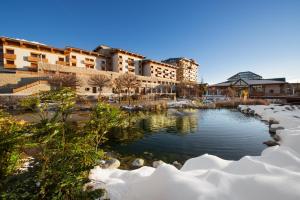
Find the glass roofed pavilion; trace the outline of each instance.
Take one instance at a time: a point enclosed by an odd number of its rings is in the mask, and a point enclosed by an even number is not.
[[[261,76],[249,71],[245,71],[247,72],[242,72],[238,73],[231,77],[226,80],[231,81],[236,81],[240,79],[256,80],[262,79],[262,76]]]
[[[214,95],[228,95],[231,88],[235,91],[236,96],[240,96],[243,91],[247,91],[250,97],[267,97],[282,96],[288,94],[288,88],[289,84],[286,82],[285,78],[281,78],[263,79],[263,77],[259,75],[249,71],[244,71],[246,72],[241,72],[234,75],[227,79],[227,81],[213,85],[209,86],[209,94]]]

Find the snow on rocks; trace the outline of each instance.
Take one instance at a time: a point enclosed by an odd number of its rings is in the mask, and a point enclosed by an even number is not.
[[[268,120],[272,117],[285,129],[276,131],[280,136],[280,146],[269,147],[262,152],[260,156],[246,156],[237,161],[232,161],[224,160],[215,156],[206,154],[198,157],[187,160],[180,170],[169,164],[162,164],[155,168],[145,166],[135,170],[105,169],[97,167],[91,170],[89,177],[94,184],[94,188],[102,188],[106,189],[111,200],[180,200],[184,199],[199,200],[216,200],[220,199],[229,200],[251,200],[255,199],[288,200],[300,200],[300,119],[293,116],[300,116],[300,108],[283,109],[286,111],[281,111],[284,107],[277,105],[271,105],[269,106],[246,106],[246,108],[256,115]]]
[[[139,158],[135,159],[132,163],[132,166],[135,167],[142,167],[143,166],[145,161],[143,159]]]
[[[175,161],[172,163],[173,165],[174,166],[178,169],[181,169],[183,165],[179,162],[177,161]]]
[[[152,165],[155,169],[156,168],[160,165],[166,163],[161,160],[157,160],[159,161],[153,161]]]
[[[103,166],[103,168],[110,169],[114,169],[119,168],[120,164],[121,164],[119,160],[114,158],[112,158],[106,161],[105,162]]]

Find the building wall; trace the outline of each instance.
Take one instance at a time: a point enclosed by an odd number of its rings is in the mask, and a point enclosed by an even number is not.
[[[79,76],[91,76],[91,75],[104,72],[113,79],[124,73],[129,73],[137,75],[142,87],[156,87],[163,84],[172,85],[178,82],[176,80],[178,71],[176,66],[168,66],[168,64],[161,63],[156,61],[144,62],[144,57],[138,54],[132,53],[124,50],[111,48],[99,50],[97,53],[70,47],[63,49],[47,46],[41,44],[0,37],[0,46],[3,47],[3,51],[0,50],[0,68],[4,68],[3,66],[6,62],[6,58],[4,58],[2,53],[6,53],[6,48],[14,50],[13,59],[15,64],[10,68],[5,68],[5,70],[9,69],[16,73],[21,71],[19,70],[30,70],[34,72],[26,72],[28,73],[36,73],[32,75],[37,77],[44,73],[55,73],[59,71],[62,73],[73,73]],[[31,53],[46,55],[45,58],[40,63],[40,57],[33,59],[36,61],[29,61],[28,58],[31,57]],[[11,78],[3,80],[0,84],[11,83],[16,84],[20,78]],[[188,75],[194,71],[189,71],[183,71],[182,75],[192,79],[194,75]],[[84,81],[84,86],[79,89],[83,92],[88,93],[92,90],[86,91],[88,85],[86,81]],[[40,69],[37,74],[38,65],[48,66],[49,69]],[[26,75],[19,74],[21,76],[26,77]],[[107,90],[108,94],[111,91]],[[72,58],[74,56],[77,58]]]
[[[32,62],[28,61],[28,57],[32,56],[31,55],[31,53],[40,54],[45,54],[46,58],[48,63],[53,64],[55,64],[59,57],[64,57],[64,55],[62,54],[58,54],[49,52],[41,51],[33,49],[29,49],[20,47],[11,46],[7,45],[3,45],[3,52],[6,53],[8,48],[14,50],[14,55],[16,55],[16,57],[14,60],[14,64],[15,64],[17,69],[21,69],[28,70],[31,65],[31,63],[35,63],[38,64],[36,62]],[[4,59],[4,64],[8,63],[7,62],[7,59]]]
[[[175,82],[176,78],[176,69],[172,67],[167,67],[164,65],[159,64],[151,62],[147,62],[144,66],[145,66],[144,72],[149,76],[149,70],[150,72],[150,76],[152,77],[165,78],[163,79],[174,80]]]
[[[183,58],[177,58],[164,61],[169,64],[177,66],[176,79],[178,81],[185,81],[196,82],[197,80],[197,75],[198,65],[191,60],[190,60]]]
[[[114,71],[117,72],[125,73],[128,72],[134,74],[140,74],[139,71],[139,61],[143,60],[142,59],[138,57],[128,55],[124,53],[118,52],[117,52],[113,54],[113,63],[112,61]],[[133,60],[131,61],[134,63],[130,64],[129,60]]]
[[[70,62],[72,58],[73,59],[76,59],[76,67],[82,68],[86,68],[88,66],[85,64],[86,60],[87,59],[92,59],[94,64],[93,66],[92,64],[92,68],[97,68],[96,63],[96,56],[88,55],[81,54],[76,52],[69,52],[71,53],[67,56]],[[76,56],[76,58],[71,57],[73,56]],[[71,61],[70,64],[72,66],[73,66]],[[100,67],[99,65],[98,68]]]
[[[265,93],[266,95],[271,94],[280,94],[282,93],[281,88],[282,88],[281,85],[265,85],[264,87]]]
[[[193,82],[197,80],[197,65],[196,65],[191,62],[185,60],[181,60],[179,72],[177,80],[179,81],[182,80],[187,81],[191,81]]]

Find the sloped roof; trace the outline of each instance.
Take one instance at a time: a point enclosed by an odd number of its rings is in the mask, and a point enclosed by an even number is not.
[[[216,84],[210,86],[215,87],[227,87],[233,85],[237,85],[235,84],[241,81],[245,82],[248,85],[259,85],[276,84],[284,84],[288,82],[275,80],[267,79],[258,79],[254,80],[244,79],[240,79],[235,81],[229,81],[223,82]]]
[[[176,62],[182,60],[183,60],[194,63],[195,65],[199,66],[199,64],[193,59],[191,59],[183,57],[177,57],[173,58],[170,58],[160,61],[163,62],[167,63],[172,62]]]
[[[262,76],[259,75],[249,71],[243,71],[245,72],[240,72],[234,75],[227,79],[229,81],[235,81],[241,79],[245,79],[243,80],[248,79],[253,80],[253,79],[257,80],[255,79],[262,79]]]
[[[280,81],[265,79],[262,79],[258,80],[243,80],[250,85],[254,85],[267,84],[283,84],[287,82],[283,81]]]

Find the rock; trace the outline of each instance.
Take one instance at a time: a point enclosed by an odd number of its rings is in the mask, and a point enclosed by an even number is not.
[[[178,161],[174,161],[172,164],[178,169],[181,169],[183,165],[179,162]]]
[[[108,160],[107,160],[104,165],[104,168],[107,169],[115,169],[119,167],[121,163],[120,162],[118,159],[113,158]]]
[[[144,160],[140,158],[135,159],[132,163],[132,166],[135,167],[142,167],[144,164]]]
[[[271,140],[269,140],[262,143],[270,147],[273,146],[279,145],[279,143],[276,143],[278,142]]]
[[[279,141],[281,140],[280,136],[276,134],[275,134],[272,136],[274,140],[278,142]]]
[[[255,115],[255,110],[249,110],[249,114],[254,115]]]
[[[157,160],[159,161],[154,161],[152,164],[153,167],[156,168],[160,165],[166,163],[161,160]]]
[[[285,128],[283,127],[278,124],[272,124],[269,129],[269,132],[272,133],[276,133],[277,130],[282,130]]]
[[[275,124],[279,124],[279,121],[272,117],[269,118],[269,123],[270,125]]]

